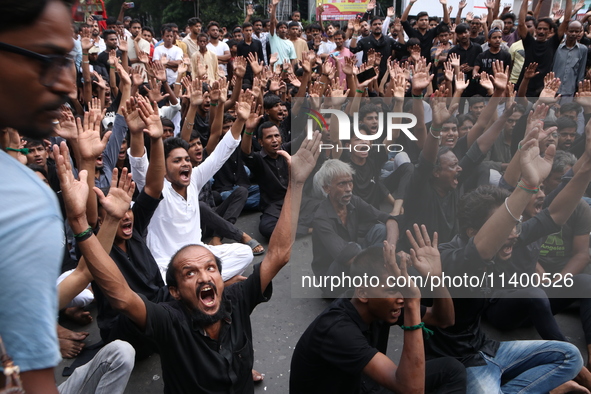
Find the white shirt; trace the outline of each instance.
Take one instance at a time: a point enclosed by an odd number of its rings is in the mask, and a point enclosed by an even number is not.
[[[318,55],[325,54],[329,54],[333,52],[336,48],[336,43],[328,40],[326,42],[322,42],[318,50]]]
[[[218,57],[223,56],[225,51],[230,51],[230,48],[225,42],[219,41],[217,46],[214,46],[210,41],[207,45],[207,49],[208,49],[218,56]],[[224,71],[224,75],[227,76],[227,64],[222,64],[221,62],[218,63]]]
[[[167,55],[168,59],[173,61],[182,60],[184,54],[181,48],[175,45],[167,49],[164,45],[159,45],[161,46],[156,47],[153,54],[153,60],[159,60],[163,54]],[[178,73],[174,70],[166,67],[166,72],[168,84],[172,87],[176,81]]]
[[[161,267],[167,267],[172,256],[182,247],[189,244],[202,244],[201,237],[199,202],[199,192],[203,186],[221,167],[240,144],[240,139],[234,139],[232,133],[228,132],[209,157],[204,160],[199,166],[192,169],[191,182],[187,189],[187,196],[186,200],[172,188],[172,184],[165,179],[162,193],[163,199],[158,206],[148,227],[147,244],[157,263]]]

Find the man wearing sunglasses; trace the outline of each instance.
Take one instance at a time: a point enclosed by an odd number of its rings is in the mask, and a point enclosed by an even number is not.
[[[56,283],[62,260],[64,232],[63,223],[55,193],[37,179],[36,175],[8,155],[20,146],[9,145],[7,151],[0,152],[0,251],[0,334],[8,352],[20,368],[23,386],[27,393],[57,393],[53,369],[61,360],[56,331],[57,294]],[[0,3],[0,124],[0,130],[11,126],[23,136],[35,139],[46,139],[54,129],[54,120],[60,116],[60,108],[75,87],[73,60],[68,56],[73,46],[70,13],[65,2],[56,0],[5,0]],[[4,387],[4,375],[0,379],[0,387]]]

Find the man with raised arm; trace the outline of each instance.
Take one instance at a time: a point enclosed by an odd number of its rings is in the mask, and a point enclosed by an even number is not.
[[[224,264],[202,245],[187,245],[172,256],[167,273],[169,291],[176,301],[164,304],[152,303],[131,290],[114,263],[93,235],[79,243],[83,255],[87,260],[90,271],[114,308],[126,315],[138,335],[145,335],[153,340],[160,354],[166,393],[222,392],[231,393],[253,393],[254,389],[251,371],[253,366],[252,332],[250,315],[257,304],[268,300],[272,292],[271,281],[289,260],[305,180],[313,169],[319,153],[320,135],[316,133],[313,139],[304,141],[299,152],[291,158],[287,153],[281,152],[292,164],[292,175],[279,224],[271,239],[268,252],[261,264],[255,266],[253,274],[246,280],[225,288],[221,274]],[[83,171],[80,175],[81,181],[76,181],[69,167],[69,157],[66,145],[61,144],[61,152],[54,150],[64,193],[69,221],[75,233],[82,232],[89,227],[84,213],[88,189],[85,180],[87,174]],[[128,208],[129,200],[105,210],[122,217]],[[106,207],[112,202],[100,195],[101,204]]]
[[[436,27],[429,29],[429,17],[427,12],[423,11],[417,14],[417,29],[413,28],[408,21],[408,17],[411,9],[418,0],[410,0],[401,17],[401,22],[405,32],[411,38],[419,38],[421,49],[421,56],[430,59],[430,52],[434,39],[437,35],[439,25],[444,24],[449,25],[450,23],[449,11],[447,5],[447,0],[439,0],[443,8],[443,18],[441,23]]]
[[[290,61],[292,65],[295,65],[297,61],[297,54],[293,43],[287,38],[288,30],[288,26],[286,22],[277,20],[276,16],[277,6],[281,0],[272,0],[270,18],[271,16],[269,41],[271,48],[271,53],[277,53],[278,58],[277,63],[282,65],[285,60]]]
[[[526,24],[526,19],[528,6],[528,2],[523,2],[521,8],[519,15],[518,32],[523,41],[523,45],[525,50],[525,59],[518,84],[523,80],[526,68],[532,63],[538,63],[536,75],[530,79],[527,88],[526,97],[538,97],[544,86],[544,78],[553,68],[555,54],[563,38],[569,24],[567,21],[561,23],[557,31],[552,31],[556,28],[551,18],[542,18],[537,21],[535,25],[535,39],[528,31]],[[572,0],[566,0],[565,11],[565,15],[571,15],[572,9]]]

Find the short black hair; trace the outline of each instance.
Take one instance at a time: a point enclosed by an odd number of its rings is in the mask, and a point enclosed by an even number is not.
[[[257,132],[257,139],[262,140],[263,136],[263,131],[264,129],[268,129],[273,127],[277,127],[278,126],[274,123],[270,121],[265,121],[258,127]]]
[[[135,18],[136,19],[132,19],[130,23],[130,27],[134,24],[138,24],[142,25],[142,23],[139,19]]]
[[[374,21],[378,20],[383,21],[383,18],[379,16],[376,16],[372,17],[370,21],[370,25],[373,24]]]
[[[172,257],[168,265],[166,276],[166,284],[170,287],[178,287],[178,283],[176,279],[176,270],[174,262],[178,254],[182,253],[186,249],[192,247],[200,247],[205,249],[209,251],[205,246],[197,244],[191,244],[184,246],[175,253]],[[221,260],[217,256],[213,255],[215,259],[218,270],[221,275],[222,269],[222,264]]]
[[[213,26],[218,27],[219,30],[220,26],[218,22],[214,21],[210,21],[207,26],[206,29],[207,30],[208,30]]]
[[[276,29],[277,29],[282,26],[286,26],[287,28],[288,24],[284,21],[280,21],[276,23]]]
[[[506,13],[502,15],[501,15],[500,19],[503,21],[507,19],[511,19],[514,23],[516,19],[516,15],[513,13],[508,12],[510,13]]]
[[[556,121],[556,125],[558,131],[569,128],[574,128],[576,129],[578,127],[577,122],[568,117],[564,116],[560,116]]]
[[[502,205],[504,201],[511,193],[505,189],[489,185],[484,185],[462,196],[459,203],[458,215],[458,219],[461,237],[466,237],[466,231],[470,228],[477,231],[484,225],[494,209]]]
[[[165,159],[168,158],[168,157],[173,150],[178,148],[182,148],[188,151],[189,149],[189,143],[186,141],[182,139],[177,137],[172,137],[174,138],[169,138],[164,141],[164,147]]]
[[[203,23],[201,19],[197,17],[193,17],[189,19],[188,20],[187,22],[188,26],[193,26],[197,24],[201,24],[202,25]]]
[[[288,28],[297,27],[299,28],[300,26],[298,22],[293,21],[288,24]]]
[[[428,12],[424,11],[422,11],[417,14],[417,20],[421,18],[427,16],[428,18]]]
[[[151,34],[153,38],[154,36],[154,31],[152,27],[148,26],[143,26],[142,28],[142,32],[145,31],[149,31]]]
[[[248,27],[253,27],[253,24],[249,22],[244,22],[242,25],[242,29],[244,29]]]
[[[263,108],[266,110],[270,109],[281,103],[281,101],[280,97],[274,94],[268,94],[264,96],[263,101]]]
[[[107,29],[103,31],[102,36],[103,40],[107,40],[108,36],[113,34],[117,35],[117,32],[115,30],[111,29]]]
[[[456,34],[462,34],[469,30],[469,28],[467,24],[465,23],[461,23],[457,25],[455,31]]]

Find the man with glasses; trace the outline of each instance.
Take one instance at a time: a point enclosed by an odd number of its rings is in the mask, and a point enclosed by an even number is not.
[[[0,333],[8,354],[20,368],[23,387],[27,393],[57,393],[53,369],[61,360],[56,329],[56,314],[58,307],[56,284],[62,260],[64,233],[58,202],[54,192],[38,179],[36,175],[4,152],[0,151],[0,239]],[[75,88],[75,71],[72,57],[68,56],[73,47],[69,7],[62,1],[4,0],[0,4],[0,128],[12,127],[25,137],[37,139],[47,138],[54,132],[54,122],[60,115],[60,108]],[[19,149],[15,142],[6,147],[9,153]],[[0,387],[3,387],[4,379],[2,375]]]

